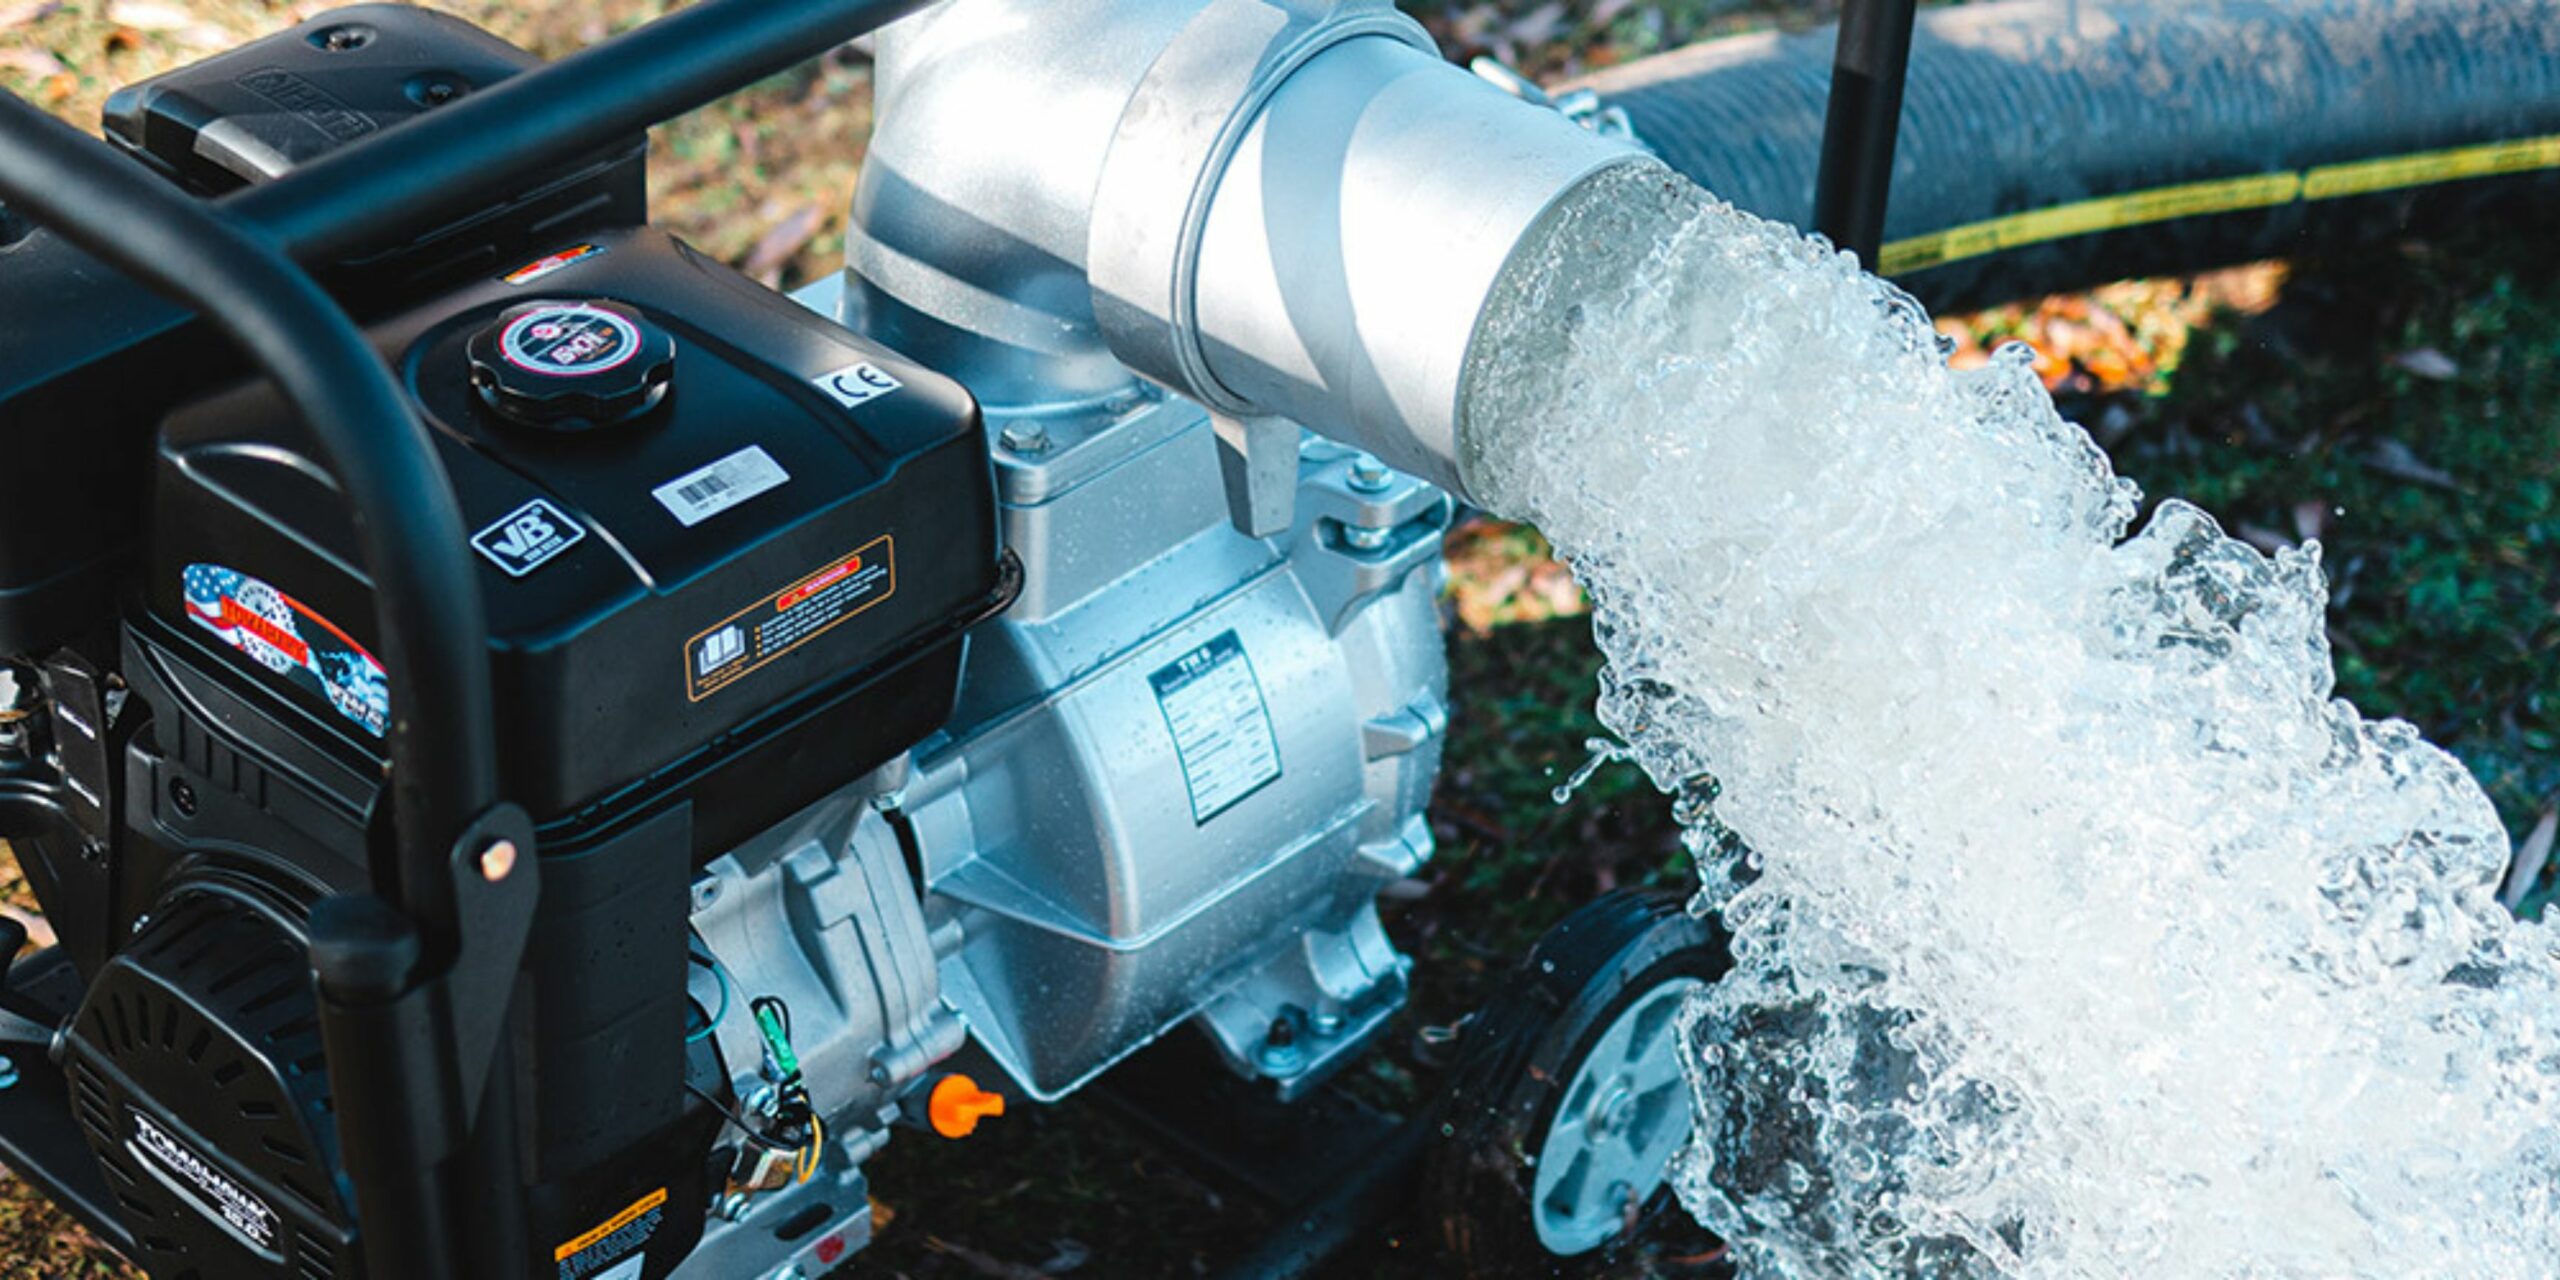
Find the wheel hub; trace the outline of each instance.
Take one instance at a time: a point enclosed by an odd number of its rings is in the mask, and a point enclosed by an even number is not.
[[[1588,1252],[1615,1237],[1667,1181],[1669,1165],[1691,1133],[1691,1106],[1676,1049],[1675,1016],[1687,996],[1705,984],[1685,975],[1660,983],[1623,1009],[1580,1059],[1535,1157],[1534,1224],[1541,1244],[1560,1257]]]

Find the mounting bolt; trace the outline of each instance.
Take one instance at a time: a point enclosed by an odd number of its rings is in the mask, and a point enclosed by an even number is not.
[[[374,33],[368,26],[350,24],[329,27],[313,35],[310,41],[318,48],[331,53],[347,52],[362,48],[371,43]]]
[[[1386,547],[1393,532],[1389,529],[1344,524],[1342,528],[1342,543],[1352,550],[1363,552],[1376,552]]]
[[[1036,423],[1016,423],[1005,427],[999,434],[999,443],[1007,450],[1021,456],[1037,456],[1048,451],[1052,442],[1045,429]]]
[[[697,914],[709,908],[717,902],[721,895],[723,882],[718,875],[707,872],[698,875],[690,887],[690,914]]]
[[[1304,1054],[1297,1044],[1297,1028],[1293,1019],[1284,1015],[1274,1019],[1256,1056],[1258,1064],[1266,1076],[1287,1077],[1297,1075],[1304,1068]]]
[[[1310,1017],[1310,1028],[1318,1037],[1329,1038],[1340,1035],[1346,1024],[1346,1019],[1338,1012],[1320,1012]]]
[[[192,818],[198,814],[200,807],[199,797],[191,784],[183,778],[171,780],[168,793],[172,805],[181,816]]]
[[[1362,454],[1355,458],[1349,468],[1347,479],[1350,488],[1357,492],[1371,494],[1382,493],[1392,486],[1393,472],[1373,456]]]
[[[512,873],[518,861],[519,851],[515,843],[509,840],[500,839],[487,846],[478,856],[478,867],[484,879],[492,883],[502,882]]]

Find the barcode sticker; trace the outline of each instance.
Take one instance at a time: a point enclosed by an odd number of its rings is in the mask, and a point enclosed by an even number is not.
[[[761,447],[751,446],[653,489],[653,496],[688,528],[786,483],[790,476]]]

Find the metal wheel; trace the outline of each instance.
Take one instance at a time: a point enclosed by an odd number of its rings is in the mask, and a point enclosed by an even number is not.
[[[1453,1071],[1439,1138],[1425,1159],[1423,1201],[1461,1273],[1472,1276],[1568,1276],[1604,1267],[1659,1230],[1694,1229],[1668,1189],[1668,1169],[1691,1133],[1691,1099],[1675,1053],[1675,1023],[1682,1001],[1721,974],[1728,963],[1721,936],[1667,896],[1616,892],[1583,907],[1543,938],[1499,996],[1470,1022]]]
[[[1691,1133],[1692,1107],[1673,1041],[1675,1018],[1685,998],[1706,985],[1697,978],[1677,974],[1651,987],[1617,1015],[1579,1064],[1536,1149],[1532,1220],[1541,1244],[1553,1255],[1572,1256],[1595,1250],[1622,1232],[1667,1181],[1669,1165]]]

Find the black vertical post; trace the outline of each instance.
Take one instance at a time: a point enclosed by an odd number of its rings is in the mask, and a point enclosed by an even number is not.
[[[1837,41],[1814,204],[1814,229],[1842,248],[1853,251],[1869,270],[1877,268],[1915,18],[1916,0],[1845,0]]]

